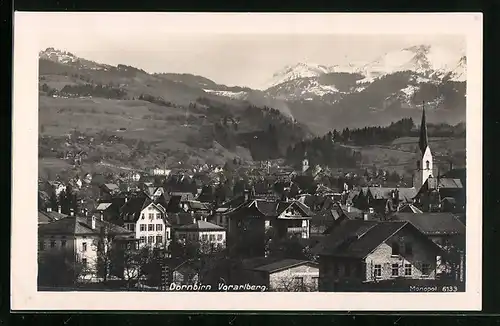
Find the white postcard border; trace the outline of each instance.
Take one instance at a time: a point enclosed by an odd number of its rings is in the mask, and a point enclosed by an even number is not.
[[[14,20],[13,146],[11,256],[11,310],[210,310],[339,311],[424,311],[464,311],[481,309],[482,267],[482,13],[356,14],[274,14],[185,13],[181,14],[149,13],[73,13],[15,12]],[[414,35],[463,34],[467,42],[467,182],[466,289],[464,293],[222,293],[187,293],[167,292],[163,293],[129,292],[37,292],[36,278],[37,272],[37,241],[38,119],[38,51],[37,34],[45,22],[52,19],[59,19],[77,24],[80,17],[90,16],[99,28],[130,28],[131,37],[155,28],[155,21],[160,19],[170,27],[164,33],[208,33],[231,34],[243,33],[254,34],[284,33],[319,34],[410,34]],[[59,33],[65,29],[63,24]]]

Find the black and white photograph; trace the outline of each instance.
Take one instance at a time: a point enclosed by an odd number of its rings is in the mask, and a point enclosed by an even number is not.
[[[91,303],[91,296],[118,293],[115,303],[129,295],[154,295],[158,308],[182,294],[185,302],[203,300],[195,305],[231,309],[221,293],[244,293],[251,300],[272,302],[291,292],[308,296],[293,303],[293,309],[313,309],[307,304],[321,294],[323,309],[334,306],[342,295],[368,298],[365,293],[388,295],[380,302],[410,308],[411,296],[396,300],[397,295],[416,295],[425,306],[425,297],[448,291],[458,295],[475,295],[474,301],[480,293],[481,233],[481,69],[481,15],[451,14],[440,19],[399,14],[390,16],[290,14],[28,13],[18,13],[19,28],[15,33],[27,47],[14,57],[15,68],[37,67],[20,83],[30,91],[22,95],[20,86],[14,90],[14,219],[23,220],[19,226],[13,225],[13,274],[25,264],[32,266],[27,283],[19,272],[11,281],[34,285],[35,296],[58,295],[58,305],[82,294]],[[449,308],[451,298],[433,298]],[[409,23],[395,28],[390,19]],[[209,303],[199,297],[212,295]],[[234,304],[245,310],[240,299]],[[27,295],[27,284],[19,295]]]

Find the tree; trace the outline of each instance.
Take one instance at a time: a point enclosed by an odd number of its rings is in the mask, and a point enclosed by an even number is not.
[[[53,252],[46,252],[38,256],[38,286],[61,287],[72,287],[77,285],[81,277],[85,274],[86,270],[85,266],[81,263],[77,261],[75,256],[72,252],[65,250]]]

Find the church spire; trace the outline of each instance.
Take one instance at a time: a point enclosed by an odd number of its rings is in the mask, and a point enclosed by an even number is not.
[[[425,114],[424,101],[422,104],[423,113],[422,111],[422,119],[420,127],[420,132],[419,147],[423,156],[428,145],[428,143],[427,128]]]

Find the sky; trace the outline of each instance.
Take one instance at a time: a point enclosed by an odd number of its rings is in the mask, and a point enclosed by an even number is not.
[[[191,73],[209,78],[220,84],[244,86],[260,88],[269,81],[274,73],[287,65],[293,65],[299,62],[331,65],[373,60],[387,52],[399,50],[409,46],[423,44],[444,46],[453,51],[464,49],[464,38],[458,35],[400,34],[372,34],[324,33],[302,33],[291,31],[287,33],[254,33],[250,32],[238,33],[225,29],[219,29],[214,32],[199,30],[191,31],[182,28],[182,22],[178,24],[180,32],[172,28],[173,22],[165,23],[157,19],[155,25],[144,27],[145,21],[126,19],[114,19],[106,16],[92,17],[79,16],[78,18],[58,15],[57,19],[46,17],[36,29],[40,50],[50,47],[71,52],[80,57],[102,63],[114,65],[123,64],[134,66],[149,72]]]

